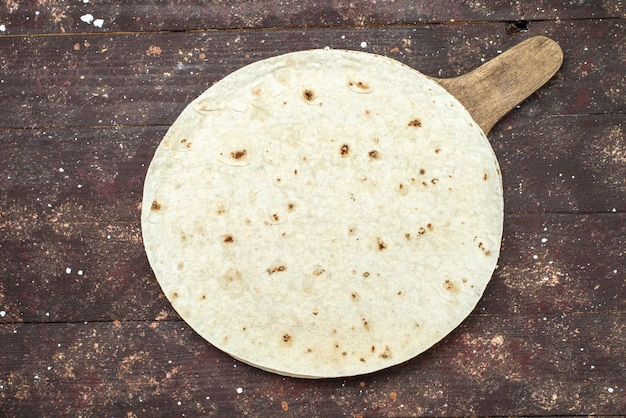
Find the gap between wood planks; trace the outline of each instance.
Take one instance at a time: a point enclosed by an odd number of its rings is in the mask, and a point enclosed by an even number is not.
[[[581,17],[576,18],[530,19],[508,20],[481,20],[467,21],[459,20],[403,23],[395,23],[391,25],[381,23],[377,24],[349,25],[330,25],[326,26],[316,25],[305,25],[270,27],[244,27],[196,29],[141,31],[118,31],[82,32],[16,34],[0,34],[0,39],[15,38],[60,37],[83,36],[87,37],[106,36],[151,35],[178,33],[203,33],[236,32],[280,31],[320,29],[339,30],[354,29],[361,30],[371,28],[384,28],[392,30],[395,26],[396,28],[440,26],[485,25],[502,24],[509,25],[521,22],[525,23],[520,30],[508,34],[514,37],[517,33],[529,31],[529,25],[536,23],[564,23],[580,21],[623,21],[623,17]]]
[[[147,319],[143,320],[123,319],[100,319],[96,320],[58,320],[36,321],[31,320],[21,321],[9,321],[0,323],[0,325],[49,325],[53,324],[72,325],[97,324],[123,323],[124,324],[150,324],[155,323],[163,324],[184,325],[188,327],[187,323],[182,319]],[[570,317],[614,316],[626,315],[626,311],[620,310],[610,310],[606,311],[592,311],[586,312],[582,311],[564,312],[538,312],[533,314],[505,313],[485,313],[473,312],[469,314],[467,318],[473,317],[484,318],[512,317],[519,318],[553,317],[557,316],[561,318]]]

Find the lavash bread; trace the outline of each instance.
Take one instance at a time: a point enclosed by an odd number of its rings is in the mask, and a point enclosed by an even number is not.
[[[311,378],[349,376],[372,372],[406,361],[431,347],[461,323],[479,301],[497,263],[503,224],[502,184],[497,161],[483,132],[459,102],[431,79],[389,58],[359,52],[335,50],[313,50],[287,54],[251,64],[222,79],[193,101],[172,125],[156,151],[146,177],[141,218],[144,243],[150,264],[163,291],[181,317],[210,343],[241,361],[278,374]]]

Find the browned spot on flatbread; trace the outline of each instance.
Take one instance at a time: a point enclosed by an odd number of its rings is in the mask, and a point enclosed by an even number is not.
[[[380,237],[378,238],[377,239],[377,243],[378,249],[379,251],[383,251],[383,250],[387,249],[387,245]]]
[[[237,298],[241,296],[247,289],[248,285],[245,281],[243,276],[241,272],[233,268],[231,268],[222,275],[217,278],[217,282],[224,291],[226,291],[226,295],[230,298]]]
[[[281,264],[281,265],[274,266],[270,267],[266,270],[267,273],[271,275],[275,273],[283,272],[287,270],[287,268],[286,266]]]
[[[312,274],[315,276],[320,276],[325,273],[325,269],[324,269],[321,267],[317,267],[313,270]]]
[[[389,346],[385,346],[385,350],[380,354],[379,355],[380,358],[385,359],[390,359],[392,356],[392,352]]]
[[[243,158],[247,155],[247,150],[245,149],[241,149],[243,150],[235,150],[230,153],[231,157],[236,160],[239,160]]]
[[[408,126],[417,128],[422,127],[422,121],[418,118],[416,118],[409,121]]]
[[[364,318],[362,318],[362,323],[364,328],[368,331],[370,331],[370,326],[369,321]]]
[[[343,144],[340,148],[339,152],[342,157],[347,157],[350,153],[350,146],[347,144]]]
[[[315,92],[311,89],[306,89],[302,91],[302,98],[307,102],[312,102],[315,98]]]
[[[365,92],[367,92],[371,90],[371,86],[367,83],[362,81],[349,81],[348,84],[351,87],[355,88],[360,91]]]
[[[152,203],[151,206],[151,210],[156,211],[162,210],[161,209],[162,205],[161,204],[156,198]]]
[[[485,256],[490,256],[491,254],[491,252],[482,241],[478,241],[478,245],[477,243],[478,248],[482,251]],[[475,237],[475,241],[477,241],[477,237]]]

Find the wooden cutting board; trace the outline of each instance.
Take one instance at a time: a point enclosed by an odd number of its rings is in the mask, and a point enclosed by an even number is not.
[[[520,44],[469,74],[449,80],[431,80],[392,59],[354,51],[328,50],[299,51],[250,64],[211,86],[186,108],[167,133],[147,171],[142,208],[142,231],[147,255],[166,296],[185,321],[212,344],[244,362],[275,373],[308,378],[343,377],[369,373],[401,363],[425,351],[454,329],[474,308],[496,267],[502,233],[503,203],[501,177],[494,153],[484,136],[500,117],[546,82],[560,67],[562,56],[557,45],[546,38],[533,38]],[[469,112],[457,105],[454,95]]]

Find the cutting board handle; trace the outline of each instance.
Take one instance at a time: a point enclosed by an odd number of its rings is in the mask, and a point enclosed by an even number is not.
[[[443,79],[434,79],[459,100],[463,104],[483,130],[487,134],[498,120],[549,80],[559,69],[563,60],[562,50],[556,42],[544,36],[536,36],[522,42],[481,66],[466,74],[455,78]]]

